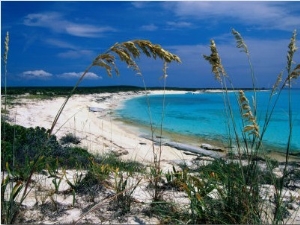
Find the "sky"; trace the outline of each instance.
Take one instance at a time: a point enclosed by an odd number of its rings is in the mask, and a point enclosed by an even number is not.
[[[250,59],[254,69],[255,81],[257,87],[271,88],[276,80],[278,74],[283,71],[286,76],[286,69],[288,45],[295,29],[300,33],[300,2],[270,1],[232,1],[228,2],[220,1],[98,1],[1,1],[1,59],[4,54],[4,44],[6,33],[9,32],[9,48],[7,64],[7,86],[74,86],[82,73],[98,55],[104,53],[114,44],[137,39],[148,40],[155,44],[159,44],[166,50],[180,57],[181,63],[173,62],[168,65],[166,86],[171,87],[194,88],[217,88],[221,85],[215,80],[208,62],[204,60],[203,55],[210,55],[210,41],[214,39],[224,67],[235,87],[252,87],[251,73],[247,56],[236,47],[236,42],[231,32],[233,28],[241,34],[250,52]],[[141,70],[142,76],[138,75],[117,58],[116,63],[120,71],[120,75],[109,77],[104,69],[99,67],[93,67],[82,81],[81,86],[96,86],[125,85],[159,87],[164,86],[164,80],[160,79],[163,73],[163,61],[159,59],[148,58],[142,55],[136,62]],[[4,86],[4,64],[1,60],[1,86]],[[295,53],[294,66],[300,63],[300,50]],[[300,87],[300,80],[293,82],[293,87]],[[298,40],[295,45],[300,45]]]

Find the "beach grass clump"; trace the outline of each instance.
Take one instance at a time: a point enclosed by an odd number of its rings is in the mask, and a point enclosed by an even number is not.
[[[265,119],[263,123],[259,124],[256,117],[258,112],[256,95],[257,89],[252,65],[248,48],[240,33],[233,29],[232,31],[238,47],[247,57],[250,69],[250,73],[252,80],[252,89],[253,93],[251,106],[243,90],[236,92],[236,102],[239,107],[240,118],[234,116],[233,103],[229,101],[228,86],[235,90],[229,75],[226,72],[220,58],[215,42],[212,40],[210,45],[211,53],[209,56],[204,55],[204,59],[208,61],[212,68],[212,72],[217,80],[220,84],[223,91],[223,95],[224,105],[228,127],[228,144],[236,150],[231,153],[232,158],[238,158],[237,163],[225,163],[219,160],[215,160],[208,168],[201,168],[201,174],[205,173],[209,167],[215,167],[209,172],[214,174],[214,179],[207,177],[208,182],[215,184],[215,177],[218,177],[218,182],[220,182],[222,188],[217,188],[219,199],[219,207],[221,210],[215,211],[216,215],[207,215],[203,218],[211,218],[214,223],[258,223],[269,222],[263,220],[263,215],[268,213],[268,218],[272,218],[272,223],[276,224],[283,220],[285,215],[286,207],[282,200],[282,196],[284,185],[288,179],[288,169],[293,127],[293,123],[291,101],[291,86],[293,81],[299,77],[299,71],[300,65],[296,65],[293,69],[293,56],[297,49],[296,44],[296,31],[294,31],[290,42],[288,46],[287,63],[286,69],[287,73],[285,79],[283,71],[278,75],[270,93],[269,101],[265,104]],[[289,90],[289,98],[287,111],[288,115],[289,133],[286,146],[285,153],[286,158],[282,177],[275,177],[272,171],[274,167],[272,162],[265,156],[264,145],[264,136],[267,129],[282,90],[286,88]],[[263,201],[260,195],[260,189],[262,184],[269,184],[275,186],[275,194],[274,209],[272,213],[268,212],[263,206]],[[207,209],[211,208],[210,203],[203,200],[195,195],[192,199],[194,201],[200,206],[195,208],[195,216],[200,212],[200,216],[208,212],[203,209],[204,205]],[[266,167],[262,172],[257,162],[259,158],[264,159]],[[243,161],[246,155],[247,162]]]
[[[190,223],[195,224],[202,224],[206,223],[221,224],[225,223],[234,224],[257,223],[259,221],[260,209],[259,202],[249,202],[257,199],[258,192],[248,187],[243,180],[242,171],[243,170],[238,163],[234,162],[229,163],[221,159],[216,159],[210,164],[205,166],[201,166],[196,170],[193,171],[194,174],[189,174],[186,181],[182,183],[183,190],[187,193],[190,200],[190,208],[191,212]]]
[[[128,172],[120,171],[120,169],[116,168],[114,172],[114,183],[113,187],[115,192],[115,195],[111,202],[112,204],[113,205],[109,208],[115,211],[115,215],[119,217],[120,216],[122,216],[131,211],[131,207],[133,202],[134,202],[134,198],[132,196],[133,192],[135,191],[139,184],[142,180],[142,178],[136,179],[134,178],[132,173]]]
[[[114,170],[117,168],[122,171],[128,172],[131,173],[139,172],[140,173],[145,173],[146,170],[145,165],[137,161],[131,160],[124,160],[116,156],[116,155],[112,153],[108,153],[96,157],[95,163],[96,162],[102,165],[110,165]]]
[[[88,164],[87,173],[86,177],[83,180],[82,191],[84,188],[84,186],[88,187],[92,185],[103,185],[109,187],[113,187],[113,185],[109,180],[108,182],[110,176],[114,176],[116,180],[117,178],[121,180],[118,189],[115,184],[115,188],[119,191],[121,189],[125,189],[124,183],[127,180],[123,181],[123,174],[127,174],[126,178],[127,177],[131,177],[137,173],[145,173],[145,166],[140,163],[136,161],[127,160],[123,160],[115,156],[114,154],[110,153],[111,154],[106,154],[95,156],[95,158],[91,158]]]
[[[152,203],[151,203],[150,207],[146,209],[143,211],[146,216],[151,217],[157,217],[159,220],[160,224],[187,224],[190,220],[190,215],[187,209],[184,209],[183,207],[172,202],[162,200]]]

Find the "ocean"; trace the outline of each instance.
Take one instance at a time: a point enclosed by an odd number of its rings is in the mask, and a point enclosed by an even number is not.
[[[154,94],[136,97],[125,101],[123,106],[116,111],[116,116],[122,120],[141,127],[149,127],[151,121],[156,130],[160,129],[161,123],[164,131],[170,134],[175,134],[201,140],[203,142],[207,142],[226,143],[228,139],[228,121],[224,107],[223,93],[219,91],[200,91],[198,92],[188,92],[181,94],[154,95]],[[270,122],[263,138],[263,145],[266,150],[273,150],[285,151],[289,133],[288,90],[283,90],[278,101]],[[292,89],[292,120],[293,128],[292,132],[291,151],[300,152],[300,89]],[[261,91],[257,91],[257,117],[260,130],[263,126],[269,98],[271,92],[266,90]],[[230,92],[229,97],[239,133],[241,133],[242,127],[241,118],[235,92]],[[252,91],[244,91],[251,105],[253,93]],[[273,102],[276,97],[277,93],[273,97]]]

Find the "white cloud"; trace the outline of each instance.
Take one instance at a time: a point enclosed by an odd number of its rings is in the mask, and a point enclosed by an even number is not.
[[[54,27],[52,28],[57,27],[57,24],[52,23],[48,23],[51,21],[55,21],[62,20],[61,16],[59,13],[51,12],[52,13],[36,14],[28,14],[24,19],[24,24],[28,26],[41,26]]]
[[[65,72],[67,73],[63,73],[63,74],[59,76],[62,78],[69,78],[67,79],[72,78],[70,79],[74,78],[78,78],[82,76],[83,72]],[[91,79],[95,80],[98,79],[102,79],[102,77],[97,75],[96,74],[92,72],[87,72],[84,78],[85,79]]]
[[[77,24],[69,24],[66,28],[66,32],[69,34],[76,36],[83,37],[97,37],[101,36],[104,32],[110,31],[114,31],[116,30],[112,28],[107,26],[102,27],[98,27],[90,25],[86,25],[82,24],[83,25]]]
[[[58,57],[63,58],[70,58],[75,59],[79,58],[86,57],[92,58],[94,56],[94,52],[90,50],[87,50],[81,49],[77,46],[71,44],[67,42],[55,39],[46,39],[45,41],[46,43],[59,48],[66,49],[64,52],[61,52],[57,54]]]
[[[131,3],[134,7],[138,8],[138,9],[146,7],[148,4],[148,2],[142,1],[135,1]]]
[[[177,16],[182,17],[192,17],[196,19],[205,19],[212,22],[221,21],[227,18],[234,19],[238,22],[239,21],[244,24],[255,25],[259,28],[269,29],[292,30],[300,26],[299,16],[293,15],[291,7],[285,3],[277,2],[262,2],[258,1],[254,2],[241,1],[237,2],[235,1],[225,2],[203,1],[180,1],[178,2],[173,2],[171,6],[170,3],[165,3],[165,8],[174,11]]]
[[[43,27],[48,28],[56,32],[62,33],[66,33],[74,36],[83,37],[98,37],[102,35],[106,32],[113,31],[117,31],[113,28],[108,26],[96,26],[88,24],[82,24],[74,23],[63,18],[61,14],[53,12],[48,12],[50,13],[46,13],[40,14],[39,13],[33,14],[29,14],[25,17],[23,21],[24,25],[30,26]]]
[[[148,24],[150,25],[144,25],[140,28],[143,30],[149,31],[153,31],[157,30],[158,27],[153,24]]]
[[[31,71],[27,71],[23,72],[21,76],[23,77],[21,78],[30,79],[43,79],[52,77],[52,74],[47,72],[43,70],[35,70]]]
[[[55,39],[53,39],[49,38],[51,39],[46,39],[45,41],[46,43],[56,47],[64,48],[69,49],[77,49],[77,47],[76,46],[64,41],[59,40]]]
[[[92,60],[92,56],[94,55],[92,51],[88,50],[67,50],[69,51],[62,52],[58,54],[58,57],[63,58],[75,59],[85,57],[90,57]]]
[[[188,22],[167,22],[167,25],[178,28],[191,27],[192,25],[192,23]]]

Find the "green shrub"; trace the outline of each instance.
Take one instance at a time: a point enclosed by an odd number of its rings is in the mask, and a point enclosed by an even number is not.
[[[74,135],[70,133],[67,134],[60,139],[61,143],[61,144],[65,145],[63,144],[70,144],[70,143],[74,144],[78,144],[80,143],[80,139]]]
[[[48,134],[45,128],[35,127],[37,128],[27,128],[17,125],[11,125],[8,123],[1,121],[1,129],[2,133],[1,140],[1,158],[2,162],[1,169],[4,170],[7,163],[10,167],[12,167],[16,170],[22,171],[30,161],[33,161],[42,156],[50,156],[53,151],[61,148],[60,144],[57,141],[55,136],[48,137]]]
[[[8,123],[1,121],[1,128],[2,133],[1,140],[1,158],[2,162],[1,169],[6,171],[6,163],[9,167],[13,167],[15,171],[24,171],[30,162],[35,160],[40,157],[44,157],[45,165],[40,168],[41,169],[46,168],[46,164],[54,164],[59,167],[72,168],[79,168],[77,167],[87,168],[90,160],[93,156],[84,149],[77,147],[62,147],[59,143],[54,135],[49,136],[46,129],[38,127],[34,128],[27,128],[17,125],[11,125]]]

